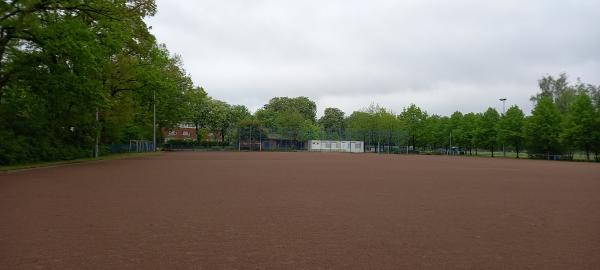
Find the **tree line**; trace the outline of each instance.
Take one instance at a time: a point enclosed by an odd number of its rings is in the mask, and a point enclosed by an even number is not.
[[[244,105],[233,105],[210,97],[203,88],[195,86],[183,67],[180,57],[169,52],[165,45],[158,43],[143,19],[156,13],[156,3],[151,0],[124,0],[54,1],[38,0],[34,1],[2,1],[0,17],[0,165],[88,157],[109,152],[111,145],[127,144],[132,139],[152,140],[153,129],[170,129],[184,123],[195,126],[198,136],[197,141],[217,141],[224,145],[233,145],[243,139],[261,136],[299,141],[313,139],[348,139],[370,141],[380,151],[380,145],[404,145],[413,150],[461,147],[471,152],[489,148],[493,154],[502,145],[516,151],[526,150],[531,154],[565,154],[580,151],[598,156],[600,137],[599,87],[580,82],[570,83],[565,75],[544,77],[539,81],[540,92],[531,99],[537,104],[529,117],[514,105],[502,114],[491,108],[482,113],[455,113],[450,116],[431,115],[414,104],[397,113],[374,105],[347,115],[338,108],[326,108],[322,117],[317,118],[316,103],[305,97],[276,97],[252,114]],[[157,126],[153,125],[153,109],[157,114]]]
[[[104,146],[115,143],[127,143],[128,139],[152,138],[152,107],[156,105],[159,127],[172,127],[182,122],[188,109],[180,105],[187,102],[187,93],[196,89],[182,67],[180,58],[170,53],[164,45],[158,43],[142,19],[156,13],[156,3],[151,0],[122,0],[56,1],[39,0],[35,1],[0,1],[0,20],[0,164],[8,164],[78,158],[98,154],[94,145]]]
[[[539,80],[539,93],[530,99],[536,104],[530,115],[526,115],[519,106],[511,106],[504,112],[499,112],[492,107],[481,113],[463,113],[458,111],[448,116],[430,114],[413,104],[405,108],[399,114],[375,104],[346,116],[344,112],[337,108],[325,108],[322,118],[316,119],[316,103],[305,97],[275,97],[252,115],[245,108],[220,115],[219,110],[213,110],[213,120],[202,119],[212,113],[201,113],[196,116],[197,127],[206,127],[222,135],[221,141],[231,146],[237,141],[261,136],[266,139],[270,137],[301,141],[313,139],[327,139],[362,140],[373,146],[374,151],[399,150],[401,146],[407,151],[434,151],[438,150],[451,151],[452,146],[465,154],[476,155],[482,150],[489,152],[492,157],[498,152],[514,151],[518,159],[525,150],[530,157],[547,158],[560,155],[564,159],[571,159],[575,153],[582,152],[588,160],[599,157],[600,147],[600,87],[578,81],[574,83],[569,82],[566,73],[556,77],[546,76]],[[210,111],[210,106],[200,106]]]

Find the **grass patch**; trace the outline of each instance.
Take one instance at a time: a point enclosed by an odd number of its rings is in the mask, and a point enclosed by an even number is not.
[[[51,167],[64,165],[81,163],[98,161],[105,160],[114,160],[145,156],[151,156],[163,154],[160,152],[146,152],[144,153],[124,153],[107,155],[96,158],[84,158],[69,160],[54,161],[14,165],[0,166],[0,172],[5,172],[23,170],[36,168]]]

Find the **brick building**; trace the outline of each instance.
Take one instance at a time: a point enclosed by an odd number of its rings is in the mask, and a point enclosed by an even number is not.
[[[195,127],[196,126],[183,124],[173,129],[163,129],[162,132],[165,143],[171,140],[182,140],[197,141],[197,133]],[[220,133],[212,134],[214,133],[205,133],[203,137],[203,141],[221,141],[221,137]]]
[[[164,141],[165,143],[170,140],[185,140],[196,141],[197,139],[197,134],[196,130],[194,126],[184,125],[180,125],[180,126],[173,129],[164,129],[162,130]]]

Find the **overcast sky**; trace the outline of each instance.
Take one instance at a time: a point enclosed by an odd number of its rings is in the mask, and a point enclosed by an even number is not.
[[[157,0],[159,14],[147,20],[159,42],[166,43],[169,50],[182,56],[185,68],[196,84],[204,87],[211,96],[229,103],[247,105],[253,112],[275,96],[307,96],[317,103],[319,116],[326,107],[337,107],[349,114],[374,102],[397,113],[413,102],[430,113],[447,115],[457,110],[465,112],[480,112],[491,106],[501,110],[500,97],[508,98],[507,107],[516,104],[528,112],[532,107],[529,97],[537,92],[537,80],[547,74],[555,75],[565,71],[573,81],[579,77],[586,83],[600,84],[600,0],[565,0],[462,0],[458,1],[440,0],[372,0],[368,1],[336,0],[211,0],[205,1]]]

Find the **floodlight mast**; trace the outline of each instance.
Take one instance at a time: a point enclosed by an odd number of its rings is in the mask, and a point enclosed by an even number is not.
[[[505,103],[507,99],[505,98],[501,98],[498,100],[502,101],[503,105],[503,116],[505,113]]]
[[[499,100],[502,102],[503,106],[503,111],[502,116],[505,117],[505,103],[507,99],[505,98],[500,98]],[[503,148],[503,156],[506,157],[505,145],[503,141],[502,150]]]

